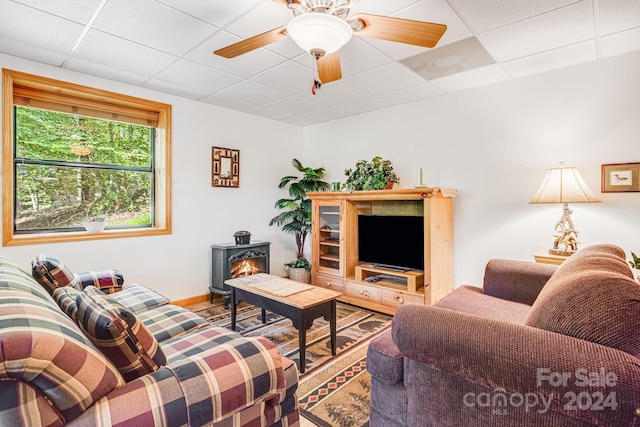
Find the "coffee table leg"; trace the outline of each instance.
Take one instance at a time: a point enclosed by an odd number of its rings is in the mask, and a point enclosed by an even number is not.
[[[298,315],[299,320],[298,324],[299,340],[299,370],[301,374],[305,372],[306,362],[306,325],[304,313],[301,309]]]
[[[265,309],[261,309],[261,320],[264,325],[266,322],[266,311]]]
[[[236,331],[236,292],[235,288],[232,288],[231,293],[231,329],[232,331]]]
[[[331,302],[331,306],[330,329],[330,336],[332,356],[336,356],[336,335],[337,323],[336,316],[337,318],[336,307],[336,299]]]

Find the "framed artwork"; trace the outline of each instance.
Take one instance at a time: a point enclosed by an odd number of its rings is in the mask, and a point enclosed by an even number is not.
[[[619,192],[640,192],[640,183],[639,179],[640,171],[640,163],[622,163],[618,164],[602,164],[602,178],[601,191],[604,193]]]
[[[212,147],[212,187],[224,187],[239,188],[239,150],[219,147]]]

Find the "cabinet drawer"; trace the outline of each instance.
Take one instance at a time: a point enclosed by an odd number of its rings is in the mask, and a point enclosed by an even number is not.
[[[381,289],[381,302],[386,306],[393,307],[397,308],[404,304],[417,304],[424,305],[424,293],[409,293],[395,290],[391,289]]]
[[[325,274],[317,273],[313,275],[313,285],[321,287],[330,289],[335,291],[344,293],[345,288],[344,281],[342,278]]]
[[[351,281],[346,281],[346,295],[355,298],[375,302],[380,302],[380,288],[373,286]]]

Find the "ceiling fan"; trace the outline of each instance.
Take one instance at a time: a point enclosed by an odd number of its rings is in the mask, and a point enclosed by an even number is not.
[[[232,58],[265,46],[289,36],[304,50],[310,53],[316,60],[320,82],[316,82],[316,88],[319,84],[339,80],[342,76],[339,53],[339,49],[350,40],[353,34],[361,36],[415,45],[430,48],[434,47],[447,29],[447,25],[377,15],[359,14],[349,17],[351,3],[355,3],[359,0],[273,0],[286,6],[293,12],[294,17],[289,23],[217,50],[213,54],[228,58]]]

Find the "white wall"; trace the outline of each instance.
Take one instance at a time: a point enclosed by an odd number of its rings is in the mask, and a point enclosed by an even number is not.
[[[127,282],[139,282],[154,288],[173,300],[208,293],[210,244],[233,241],[233,233],[238,230],[250,230],[253,240],[266,240],[271,242],[271,271],[276,274],[285,274],[281,265],[295,258],[295,242],[292,236],[285,235],[276,227],[268,227],[269,220],[279,212],[273,207],[276,200],[287,194],[277,188],[280,178],[295,171],[291,165],[291,158],[302,156],[302,130],[298,127],[161,93],[72,72],[0,54],[0,67],[39,75],[171,104],[173,108],[173,229],[172,235],[41,245],[32,245],[0,248],[0,254],[14,259],[28,270],[33,256],[43,252],[63,260],[73,271],[107,268],[117,268],[122,271]],[[240,149],[240,189],[211,188],[211,146],[219,146]]]
[[[392,160],[401,179],[401,188],[419,185],[419,169],[424,168],[424,184],[436,187],[452,187],[460,190],[454,202],[454,287],[465,283],[481,285],[485,262],[493,257],[533,260],[532,252],[551,247],[554,223],[561,217],[561,205],[528,205],[548,168],[558,166],[559,162],[578,167],[591,189],[602,198],[602,204],[572,204],[574,219],[582,246],[609,241],[640,254],[640,228],[638,224],[640,193],[600,193],[600,168],[603,163],[640,162],[640,52],[593,63],[434,98],[419,102],[304,128],[304,158],[327,168],[329,181],[345,181],[344,170],[359,160],[379,155]]]
[[[599,195],[601,163],[640,162],[640,52],[599,62],[489,86],[313,126],[301,128],[165,94],[68,71],[0,54],[0,67],[31,73],[173,104],[173,235],[162,236],[0,248],[0,255],[11,257],[28,269],[32,257],[43,251],[64,260],[74,271],[112,267],[121,269],[127,281],[147,284],[174,300],[207,293],[209,269],[209,244],[233,241],[232,233],[243,228],[253,232],[252,239],[272,241],[271,272],[283,275],[282,264],[295,256],[294,239],[267,223],[278,212],[272,205],[286,193],[276,187],[281,177],[294,171],[289,163],[295,156],[311,167],[326,167],[329,181],[345,181],[344,170],[359,160],[380,155],[393,161],[404,188],[419,184],[419,167],[424,169],[424,182],[431,186],[452,187],[460,190],[454,202],[454,284],[480,284],[486,260],[495,256],[531,260],[533,251],[550,247],[555,222],[561,215],[561,205],[527,205],[549,167],[557,166],[560,161],[577,166],[592,189]],[[574,220],[583,246],[599,242],[611,242],[640,253],[640,229],[637,218],[640,211],[640,193],[606,193],[600,204],[574,205]],[[210,150],[213,145],[241,149],[241,182],[239,190],[210,187]]]

